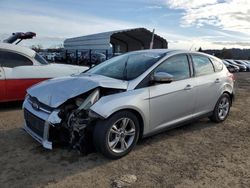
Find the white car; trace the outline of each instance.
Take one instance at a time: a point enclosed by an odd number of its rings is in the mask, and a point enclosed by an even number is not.
[[[50,64],[45,60],[36,52],[28,48],[17,45],[5,43],[0,43],[0,102],[15,101],[24,99],[26,93],[26,89],[35,84],[44,80],[57,77],[66,76],[74,74],[78,74],[87,70],[88,67],[81,66],[77,66],[61,64]]]

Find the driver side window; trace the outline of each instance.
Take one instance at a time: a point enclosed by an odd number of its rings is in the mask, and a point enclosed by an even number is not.
[[[12,52],[4,51],[0,51],[0,65],[3,67],[13,68],[19,66],[26,66],[33,65],[32,61],[26,57],[16,53]]]
[[[155,72],[165,72],[172,75],[173,76],[175,81],[181,80],[185,79],[190,78],[190,73],[189,64],[187,56],[183,54],[184,55],[177,55],[169,58],[161,64],[155,69]]]

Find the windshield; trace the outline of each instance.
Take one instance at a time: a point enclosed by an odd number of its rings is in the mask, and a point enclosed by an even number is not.
[[[35,59],[35,60],[39,62],[40,64],[45,65],[49,64],[44,58],[37,53],[36,52]]]
[[[89,73],[101,75],[117,79],[124,80],[131,80],[136,78],[139,76],[154,64],[165,55],[165,53],[151,52],[138,52],[136,53],[129,53],[112,58],[98,65],[87,71],[87,73]]]

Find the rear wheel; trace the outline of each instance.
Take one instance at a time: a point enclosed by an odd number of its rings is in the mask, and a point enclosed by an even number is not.
[[[227,117],[229,113],[231,105],[231,100],[230,96],[226,93],[224,93],[219,99],[217,103],[213,112],[212,116],[209,117],[211,121],[213,121],[217,123],[224,121]]]
[[[122,111],[116,113],[109,118],[105,120],[97,122],[97,123],[94,129],[93,136],[93,141],[97,151],[101,152],[103,155],[109,158],[116,159],[124,156],[130,152],[134,147],[136,144],[139,137],[139,123],[137,117],[132,113],[128,111]]]

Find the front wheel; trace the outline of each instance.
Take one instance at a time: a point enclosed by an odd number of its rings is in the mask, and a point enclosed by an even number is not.
[[[209,117],[211,121],[218,123],[224,121],[227,117],[229,113],[231,105],[231,100],[230,96],[226,93],[224,93],[219,99],[217,102],[213,112],[212,116]]]
[[[139,137],[139,123],[137,118],[134,114],[129,111],[121,111],[116,113],[109,118],[105,120],[101,120],[97,122],[94,129],[93,136],[93,141],[95,146],[97,150],[107,157],[113,159],[117,159],[126,155],[133,149],[136,144]]]

